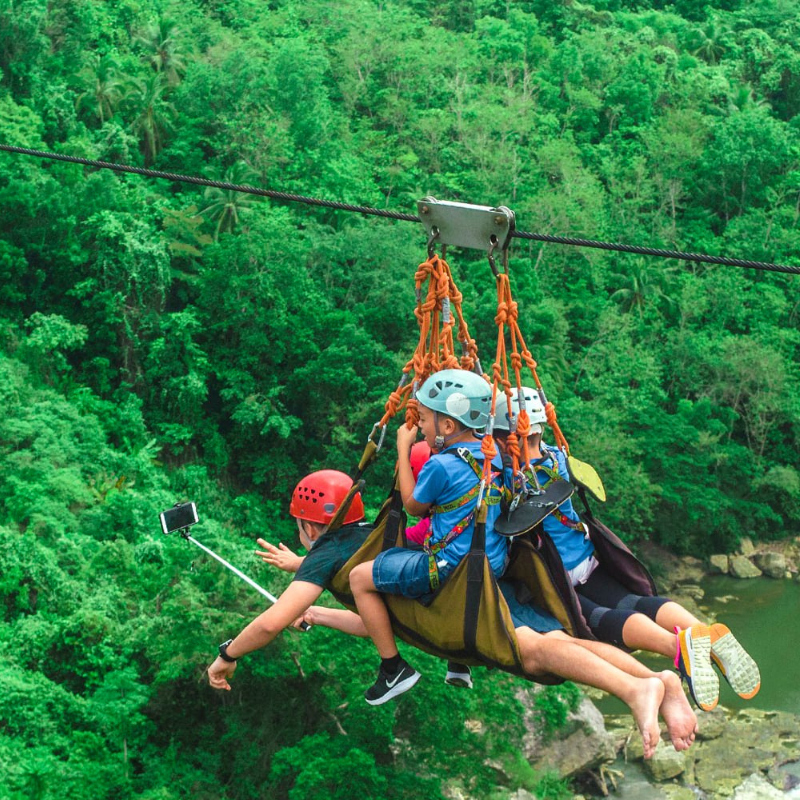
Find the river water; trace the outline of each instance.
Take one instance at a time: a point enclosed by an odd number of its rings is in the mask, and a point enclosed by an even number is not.
[[[736,709],[749,707],[767,710],[779,710],[800,714],[800,582],[792,580],[775,580],[766,578],[736,579],[724,575],[705,578],[702,585],[706,595],[699,605],[710,621],[719,621],[727,625],[757,662],[761,671],[762,684],[758,695],[749,701],[741,700],[721,678],[720,704],[728,708]],[[597,704],[604,713],[626,713],[626,706],[611,696]],[[635,655],[653,669],[664,669],[669,665],[666,658],[640,652]]]
[[[720,704],[730,709],[753,708],[784,711],[800,714],[800,582],[762,578],[741,580],[723,576],[707,577],[701,585],[706,594],[699,604],[707,619],[725,623],[759,664],[762,681],[760,692],[750,701],[741,700],[721,678]],[[618,800],[666,800],[667,795],[660,786],[651,784],[640,762],[625,762],[621,756],[613,766],[625,775],[613,796]],[[621,701],[609,696],[596,704],[605,713],[628,713]],[[654,669],[664,669],[668,662],[664,657],[639,653],[635,656]],[[785,794],[786,800],[800,800],[800,786]],[[800,763],[785,768],[800,777]]]
[[[756,697],[748,701],[740,700],[722,679],[720,703],[729,708],[755,707],[768,710],[780,710],[800,714],[800,583],[792,580],[776,580],[765,578],[738,580],[725,576],[710,577],[702,584],[706,594],[701,606],[713,621],[725,622],[758,663],[762,679],[761,689]]]

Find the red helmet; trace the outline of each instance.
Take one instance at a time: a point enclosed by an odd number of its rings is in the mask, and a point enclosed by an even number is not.
[[[334,470],[321,470],[308,475],[299,482],[293,492],[289,511],[293,517],[325,525],[330,522],[350,489],[353,482],[345,473]],[[355,522],[364,518],[365,513],[361,496],[358,492],[353,499],[346,513],[343,524]]]
[[[410,453],[410,460],[411,468],[415,481],[418,480],[419,474],[422,468],[431,456],[431,449],[425,440],[415,443],[412,447]]]

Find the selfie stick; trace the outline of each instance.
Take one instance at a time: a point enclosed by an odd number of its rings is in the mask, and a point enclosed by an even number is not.
[[[184,528],[180,533],[182,537],[200,548],[247,583],[265,597],[273,604],[277,603],[277,598],[227,561],[205,546],[198,541],[188,533],[189,528]],[[306,631],[312,626],[303,621],[300,625],[301,630]]]

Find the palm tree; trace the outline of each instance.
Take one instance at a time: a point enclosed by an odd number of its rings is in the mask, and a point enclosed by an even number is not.
[[[610,299],[619,303],[621,310],[626,313],[636,310],[640,316],[650,301],[661,301],[673,306],[675,302],[669,291],[669,279],[675,274],[675,268],[646,263],[644,259],[636,259],[630,270],[623,274],[617,273],[614,277],[620,280],[624,285],[612,293]]]
[[[161,17],[136,37],[138,42],[145,47],[145,53],[149,63],[156,72],[162,75],[170,86],[176,85],[186,70],[186,58],[178,38],[180,30],[172,20]]]
[[[175,108],[164,99],[165,87],[160,75],[154,74],[146,80],[135,79],[128,84],[128,90],[125,96],[125,103],[135,116],[131,124],[131,128],[138,138],[147,163],[151,163],[163,148],[164,140],[175,114]]]
[[[217,222],[213,239],[218,240],[220,233],[232,231],[239,223],[243,215],[246,215],[252,205],[258,198],[254,195],[216,187],[206,187],[204,194],[206,205],[200,213]],[[225,182],[235,184],[245,184],[254,178],[255,174],[251,168],[240,160],[226,170],[224,178]]]
[[[102,125],[107,119],[111,117],[122,95],[122,82],[118,75],[118,65],[114,56],[108,55],[97,57],[93,66],[86,67],[78,74],[84,81],[87,89],[79,95],[76,101],[76,107],[80,109],[85,107],[92,111]]]
[[[710,64],[717,64],[725,52],[726,48],[724,41],[724,37],[728,33],[728,29],[720,23],[717,19],[711,18],[703,28],[699,28],[695,30],[698,44],[693,53]]]

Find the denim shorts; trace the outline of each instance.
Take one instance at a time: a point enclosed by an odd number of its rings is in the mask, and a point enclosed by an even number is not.
[[[513,623],[515,628],[527,627],[538,633],[545,633],[563,629],[562,625],[551,615],[543,609],[531,602],[523,604],[517,599],[513,583],[502,579],[498,581],[498,585],[505,599],[510,611]]]
[[[410,598],[423,598],[431,594],[428,556],[423,550],[395,547],[380,553],[374,561],[372,578],[376,589],[382,593],[399,595]],[[454,568],[450,563],[442,565],[440,559],[439,574],[440,586]]]

